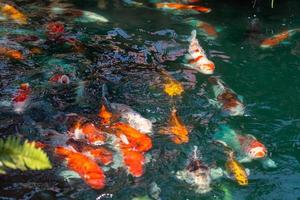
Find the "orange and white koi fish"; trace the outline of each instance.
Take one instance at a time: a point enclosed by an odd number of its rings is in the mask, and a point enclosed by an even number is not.
[[[223,112],[223,114],[233,116],[239,116],[244,115],[245,111],[245,108],[242,101],[241,97],[240,97],[232,90],[225,86],[225,84],[223,81],[216,77],[211,77],[207,80],[212,84],[212,88],[217,101],[217,106],[221,108]]]
[[[294,33],[300,32],[300,29],[291,29],[277,34],[269,38],[263,40],[260,46],[262,48],[268,48],[273,47],[288,39],[292,36],[296,34]]]
[[[69,131],[74,137],[74,139],[86,139],[89,144],[98,145],[103,145],[106,140],[106,134],[103,132],[92,123],[86,123],[82,125],[81,126],[80,122],[77,122],[73,128]]]
[[[56,74],[58,75],[53,75],[55,76],[51,77],[49,81],[53,83],[65,84],[69,84],[70,82],[70,80],[68,76],[63,74]]]
[[[123,161],[127,168],[129,173],[133,176],[135,177],[139,177],[143,175],[144,171],[144,166],[145,160],[144,153],[142,152],[136,151],[130,148],[126,145],[121,144],[120,147],[121,152],[123,157]]]
[[[3,15],[8,18],[12,20],[21,25],[23,25],[28,23],[27,18],[23,13],[19,11],[14,7],[12,5],[6,4],[0,4],[0,10]]]
[[[163,128],[160,132],[161,134],[165,134],[170,135],[172,141],[177,144],[187,143],[189,141],[189,137],[188,136],[189,132],[187,128],[183,123],[177,114],[177,110],[174,108],[171,113],[170,120],[169,118],[169,123],[167,128]]]
[[[12,100],[14,109],[14,111],[18,113],[22,113],[28,104],[30,96],[30,93],[31,91],[28,83],[24,83],[22,84],[21,84],[19,89],[16,94],[13,98]]]
[[[156,8],[166,9],[175,10],[192,10],[203,13],[208,13],[212,10],[211,9],[206,7],[195,5],[190,5],[178,3],[169,3],[163,2],[165,3],[157,3],[155,4]]]
[[[140,132],[129,125],[122,122],[117,122],[110,127],[114,130],[119,139],[120,138],[123,143],[131,147],[134,151],[145,152],[151,149],[152,147],[152,142],[151,138],[147,135]]]
[[[244,186],[248,185],[248,175],[244,167],[234,158],[233,153],[234,152],[231,152],[228,157],[226,164],[226,168],[228,173],[236,180],[239,185]]]
[[[0,45],[0,55],[4,55],[6,57],[16,60],[24,60],[24,56],[23,55],[20,51],[6,47],[1,47]]]
[[[64,147],[59,146],[55,148],[55,154],[56,154],[65,158],[67,162],[68,168],[78,173],[83,180],[91,187],[94,189],[103,189],[105,186],[105,175],[103,171],[97,164],[97,163],[88,157],[80,153],[76,152]]]
[[[213,74],[215,67],[214,63],[210,60],[207,57],[204,50],[203,49],[200,45],[198,39],[197,41],[196,34],[197,34],[196,30],[193,30],[191,33],[189,49],[188,48],[188,53],[186,56],[186,58],[188,62],[188,64],[184,64],[187,66],[200,72],[200,73],[207,74]]]

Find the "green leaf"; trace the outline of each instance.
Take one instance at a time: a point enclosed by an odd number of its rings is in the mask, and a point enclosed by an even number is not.
[[[24,142],[24,144],[21,144],[20,139],[16,137],[9,136],[5,141],[1,139],[0,140],[0,173],[5,173],[5,167],[7,168],[25,170],[29,169],[36,170],[40,170],[49,169],[52,167],[50,162],[46,154],[42,149],[38,148],[35,147],[35,143],[30,143],[27,141]]]

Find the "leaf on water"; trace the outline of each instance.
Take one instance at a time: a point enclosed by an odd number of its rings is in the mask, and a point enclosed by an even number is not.
[[[45,152],[41,148],[36,148],[34,142],[30,143],[26,140],[22,145],[19,138],[11,136],[9,136],[6,140],[0,139],[0,173],[5,173],[5,168],[18,169],[23,170],[23,171],[28,169],[35,170],[40,170],[49,169],[52,167],[50,162]]]

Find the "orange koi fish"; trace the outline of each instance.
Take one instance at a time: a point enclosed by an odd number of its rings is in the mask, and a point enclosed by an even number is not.
[[[20,51],[13,49],[5,47],[0,47],[0,55],[3,55],[9,58],[17,60],[24,60],[24,56],[23,55]]]
[[[191,33],[189,49],[188,48],[188,53],[186,56],[186,58],[188,62],[188,64],[184,64],[187,66],[200,72],[204,74],[213,74],[215,67],[214,63],[210,60],[207,57],[204,50],[203,49],[200,45],[196,37],[196,30],[193,30]]]
[[[21,84],[19,89],[16,94],[13,98],[12,100],[14,109],[14,111],[18,113],[22,113],[27,105],[29,101],[30,94],[30,90],[31,91],[28,83],[25,83]]]
[[[96,162],[92,160],[88,157],[82,154],[68,149],[64,147],[59,146],[55,148],[55,154],[56,154],[65,158],[67,162],[68,168],[78,173],[81,177],[88,185],[94,189],[103,189],[105,186],[105,176],[103,170],[98,166]]]
[[[268,48],[273,47],[277,45],[286,40],[295,34],[295,33],[300,32],[300,29],[290,29],[292,30],[285,31],[275,35],[262,41],[261,45],[259,46],[262,48]]]
[[[211,9],[206,7],[194,5],[189,5],[177,3],[157,3],[155,4],[156,8],[168,9],[175,10],[194,10],[198,12],[207,13],[208,13],[212,10]]]
[[[108,108],[103,104],[100,109],[98,115],[101,119],[101,124],[106,125],[107,125],[111,124],[113,115],[109,110],[108,112]]]
[[[188,130],[181,120],[177,114],[177,110],[174,108],[171,113],[171,115],[169,121],[168,127],[161,130],[160,133],[163,134],[167,134],[171,136],[171,140],[176,144],[179,144],[186,143],[189,141],[189,137],[188,136],[189,132]]]
[[[233,177],[238,183],[239,185],[244,186],[248,185],[248,176],[246,171],[244,167],[234,158],[233,153],[232,151],[229,155],[228,159],[226,163],[226,168],[227,170]]]
[[[53,83],[65,84],[69,84],[70,82],[70,80],[68,76],[63,74],[56,74],[58,75],[53,75],[55,76],[51,77],[49,81]]]
[[[0,10],[3,15],[8,18],[11,19],[17,23],[21,25],[27,24],[28,23],[27,21],[27,17],[22,13],[12,6],[8,4],[3,4],[5,5],[0,5]]]
[[[122,122],[118,122],[114,124],[110,127],[116,131],[116,135],[120,138],[123,143],[133,148],[133,150],[143,152],[145,152],[151,149],[152,147],[152,142],[151,138],[147,135],[142,133],[128,125]]]
[[[195,19],[190,19],[186,20],[186,22],[196,28],[200,29],[201,33],[203,33],[203,35],[210,39],[214,39],[217,38],[218,34],[218,33],[215,27],[212,25],[206,22],[197,20]]]
[[[145,158],[143,153],[138,151],[135,151],[131,149],[121,145],[120,149],[123,156],[123,161],[127,168],[129,173],[133,176],[135,177],[139,177],[143,175],[144,171],[143,167],[145,162]]]

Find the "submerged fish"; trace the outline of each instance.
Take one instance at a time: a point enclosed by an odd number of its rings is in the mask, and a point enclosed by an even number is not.
[[[166,83],[164,85],[164,92],[168,95],[172,97],[175,96],[180,96],[184,91],[184,89],[182,85],[179,81],[177,81],[168,73],[164,71],[162,71],[162,74],[165,79],[166,79]]]
[[[0,55],[2,55],[11,59],[18,60],[24,60],[24,56],[23,56],[22,52],[21,52],[18,50],[2,46],[0,46]]]
[[[196,153],[197,149],[197,147],[195,147],[195,149],[191,158],[186,168],[186,169],[177,172],[176,175],[177,178],[186,182],[196,189],[196,193],[197,192],[202,194],[211,191],[211,183],[212,179],[211,175],[210,168],[200,160]]]
[[[209,77],[209,81],[212,85],[213,90],[216,100],[216,105],[222,109],[223,113],[232,116],[239,116],[244,115],[245,109],[245,108],[241,99],[234,91],[225,86],[225,83],[220,79],[216,77]]]
[[[163,3],[157,3],[155,4],[156,8],[166,9],[175,10],[186,10],[195,11],[203,13],[208,13],[212,10],[211,9],[206,7],[195,5],[190,5],[178,3],[169,3],[165,2]]]
[[[236,133],[237,132],[229,127],[230,126],[224,125],[220,125],[213,138],[214,138],[215,141],[219,142],[233,150],[233,151],[237,153],[237,155],[239,162],[249,162],[255,159],[256,160],[257,159],[261,161],[265,168],[266,167],[271,168],[276,167],[276,165],[274,161],[273,161],[269,158],[267,158],[267,149],[264,144],[263,144],[259,141],[253,136],[248,134],[247,135],[243,135]]]
[[[207,57],[204,50],[203,49],[200,45],[196,37],[197,31],[196,33],[196,29],[191,32],[191,36],[189,40],[190,42],[189,46],[188,53],[186,56],[186,60],[188,61],[188,64],[184,64],[187,66],[200,72],[200,73],[207,74],[213,74],[215,67],[214,63],[210,60]]]
[[[228,173],[230,177],[237,181],[238,184],[242,186],[244,186],[248,185],[248,175],[245,169],[234,157],[233,152],[231,152],[228,156],[228,157],[227,161],[225,165]]]
[[[11,19],[17,23],[21,25],[24,25],[28,23],[27,18],[24,14],[11,5],[7,4],[0,4],[0,10],[3,15],[8,18]]]
[[[215,27],[212,25],[206,22],[194,19],[191,19],[187,20],[187,23],[190,24],[196,28],[198,28],[200,31],[206,38],[211,39],[216,39],[218,35],[218,33]]]
[[[189,141],[189,137],[188,136],[189,132],[187,128],[183,123],[179,117],[177,113],[177,110],[174,108],[171,112],[171,113],[168,125],[165,129],[164,127],[160,132],[161,134],[165,134],[170,135],[171,139],[175,144],[179,144],[186,143]]]
[[[70,82],[70,80],[68,76],[64,74],[56,74],[58,75],[53,75],[55,76],[51,77],[49,81],[52,83],[65,84],[69,84]]]
[[[300,31],[299,27],[298,29],[293,29],[285,31],[284,31],[273,36],[269,38],[263,40],[260,46],[262,48],[268,48],[273,47],[288,39],[292,36],[296,34],[298,32],[300,32]]]
[[[55,154],[61,156],[65,158],[67,162],[68,168],[78,173],[83,180],[91,187],[94,189],[103,189],[105,186],[105,176],[103,171],[97,164],[97,163],[88,157],[80,153],[76,152],[64,147],[59,146],[55,148]]]
[[[14,111],[17,113],[22,113],[28,104],[29,103],[30,95],[30,91],[31,93],[30,87],[28,83],[25,83],[21,84],[19,89],[12,99]]]
[[[48,39],[51,40],[57,40],[61,38],[65,32],[64,24],[61,22],[51,22],[46,24],[46,34]]]

